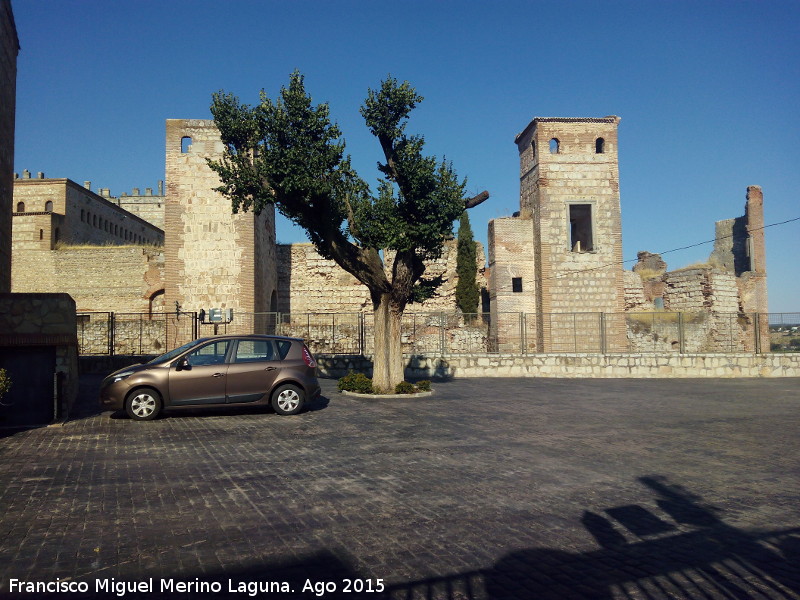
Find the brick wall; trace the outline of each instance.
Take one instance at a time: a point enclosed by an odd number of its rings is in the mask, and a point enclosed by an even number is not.
[[[499,219],[490,223],[490,267],[492,274],[491,296],[496,299],[492,311],[518,310],[542,315],[553,313],[622,313],[625,305],[625,286],[623,276],[617,140],[618,116],[594,119],[536,118],[516,138],[520,159],[520,217],[516,219]],[[551,346],[550,329],[540,316],[533,333],[538,351],[546,350]],[[606,344],[610,350],[626,345],[624,327],[611,328]],[[506,294],[506,278],[523,277],[523,292],[516,295]],[[503,343],[501,331],[497,342]],[[527,276],[533,281],[526,285]]]
[[[230,201],[213,190],[220,185],[218,177],[207,165],[206,158],[219,158],[224,150],[218,131],[212,121],[171,119],[167,121],[166,158],[167,187],[165,212],[166,302],[171,308],[177,300],[185,310],[197,311],[214,307],[232,308],[237,312],[262,312],[268,310],[275,287],[274,248],[270,248],[274,234],[274,210],[265,210],[258,217],[251,212],[232,215]]]

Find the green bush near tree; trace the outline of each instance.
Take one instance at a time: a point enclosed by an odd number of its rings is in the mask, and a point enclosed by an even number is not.
[[[372,394],[373,392],[372,380],[362,373],[356,373],[351,370],[347,375],[339,379],[338,384],[339,391],[347,391],[366,394]]]
[[[5,369],[0,368],[0,400],[2,400],[3,396],[10,390],[12,383],[10,378],[7,373]]]
[[[372,380],[362,373],[357,373],[351,370],[347,374],[338,380],[337,386],[339,391],[345,391],[363,394],[378,394],[390,392],[374,388]],[[393,393],[398,394],[412,394],[420,392],[427,392],[431,391],[431,382],[427,380],[422,380],[415,385],[405,381],[398,383],[394,388]]]

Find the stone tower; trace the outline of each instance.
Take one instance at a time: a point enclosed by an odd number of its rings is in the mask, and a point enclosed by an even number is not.
[[[525,324],[528,348],[539,351],[563,350],[558,337],[560,314],[570,313],[570,328],[581,330],[579,321],[585,321],[586,337],[576,351],[611,351],[624,343],[624,319],[611,317],[620,323],[603,323],[607,336],[597,340],[598,320],[624,312],[624,294],[617,144],[618,116],[599,118],[534,118],[515,139],[520,157],[520,212],[518,217],[490,221],[489,235],[491,279],[490,288],[492,312],[524,311],[529,314]]]
[[[230,201],[214,190],[220,184],[217,174],[207,165],[206,158],[219,159],[224,148],[214,121],[171,119],[166,122],[166,176],[167,182],[165,204],[165,302],[167,312],[175,311],[176,301],[185,312],[213,308],[234,309],[234,321],[246,326],[252,324],[244,314],[273,311],[277,305],[277,282],[274,209],[270,208],[257,215],[252,212],[232,214]]]
[[[0,293],[11,292],[11,232],[12,224],[13,174],[17,59],[20,47],[10,0],[0,0]]]

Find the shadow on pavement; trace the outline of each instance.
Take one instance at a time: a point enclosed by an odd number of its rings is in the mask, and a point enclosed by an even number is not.
[[[143,594],[126,593],[125,598],[158,598],[278,596],[282,598],[346,598],[452,600],[507,600],[637,598],[657,599],[664,598],[800,598],[800,528],[766,531],[748,531],[725,524],[716,508],[704,504],[700,498],[656,475],[638,479],[655,494],[654,506],[623,505],[606,509],[603,514],[585,511],[580,521],[600,546],[595,550],[575,553],[544,548],[530,548],[506,554],[490,568],[388,585],[358,573],[350,557],[325,550],[310,557],[218,573],[208,573],[193,579],[174,579],[215,587],[198,595],[159,590],[160,579],[154,578],[154,591]],[[94,584],[95,573],[76,577]],[[651,512],[656,507],[668,515],[669,521]],[[349,580],[351,592],[344,591]]]

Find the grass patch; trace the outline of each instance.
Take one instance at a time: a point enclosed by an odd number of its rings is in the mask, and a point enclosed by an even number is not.
[[[635,269],[634,272],[639,275],[643,282],[660,279],[665,273],[665,271],[652,269],[644,267]]]
[[[55,243],[54,250],[88,250],[105,249],[128,248],[135,248],[150,251],[163,251],[163,245],[153,244],[115,244],[108,242],[97,244],[84,243],[74,244],[60,241]]]

